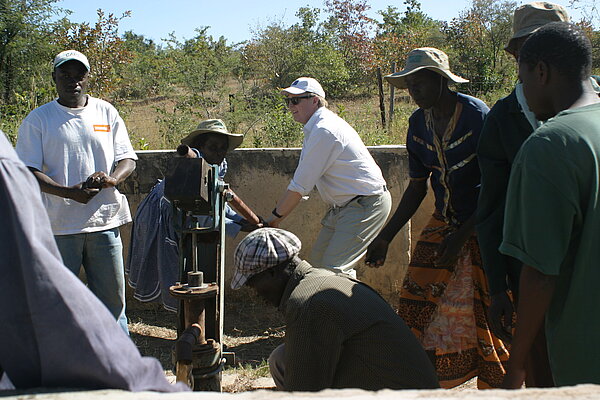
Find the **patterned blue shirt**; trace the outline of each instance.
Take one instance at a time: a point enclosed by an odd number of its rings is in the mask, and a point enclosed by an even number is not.
[[[175,312],[177,311],[178,300],[171,296],[168,289],[179,280],[179,236],[173,224],[173,208],[168,199],[164,197],[164,180],[160,180],[138,206],[132,228],[129,255],[125,268],[129,285],[134,289],[133,297],[142,302],[158,301],[162,302],[165,309]],[[242,219],[226,202],[225,207],[225,232],[227,236],[235,238],[241,229],[240,223]],[[208,216],[200,216],[199,223],[204,226],[211,226],[213,217]],[[223,179],[228,165],[224,159],[219,169],[219,178]],[[192,148],[200,158],[202,153]]]
[[[458,93],[455,111],[442,138],[435,135],[432,111],[419,108],[410,118],[406,145],[409,156],[409,174],[411,180],[425,180],[431,177],[431,185],[434,192],[436,213],[443,218],[445,222],[454,225],[459,225],[467,220],[476,209],[480,183],[480,173],[476,155],[477,145],[485,117],[490,110],[480,99]]]

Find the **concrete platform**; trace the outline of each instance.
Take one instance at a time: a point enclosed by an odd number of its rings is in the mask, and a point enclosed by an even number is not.
[[[579,399],[600,399],[600,385],[580,385],[579,386],[553,389],[524,389],[515,391],[495,390],[478,391],[474,390],[428,390],[418,391],[414,390],[400,391],[385,390],[377,392],[369,392],[355,389],[335,390],[327,390],[316,393],[288,393],[260,390],[236,394],[204,392],[173,393],[165,394],[150,392],[142,392],[134,393],[116,390],[40,393],[13,393],[5,398],[0,391],[0,396],[5,399],[24,400],[193,400],[278,400],[295,398],[329,400],[349,400],[365,399],[374,400],[411,400],[415,399],[446,400],[450,399],[473,400],[556,400]]]

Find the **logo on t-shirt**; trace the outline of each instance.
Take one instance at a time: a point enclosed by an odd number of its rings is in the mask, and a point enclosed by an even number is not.
[[[108,125],[93,125],[94,132],[110,132],[110,126]]]

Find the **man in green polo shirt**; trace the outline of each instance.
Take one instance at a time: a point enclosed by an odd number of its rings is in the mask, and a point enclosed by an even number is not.
[[[520,388],[525,378],[525,360],[538,329],[545,323],[550,364],[556,385],[560,386],[584,383],[600,383],[600,348],[597,344],[597,334],[600,330],[600,320],[597,316],[597,307],[600,302],[600,269],[597,265],[600,255],[600,100],[594,92],[589,79],[592,62],[592,47],[585,34],[573,25],[563,22],[553,22],[542,27],[525,42],[520,52],[519,73],[527,103],[537,119],[546,122],[524,143],[513,164],[507,197],[503,238],[500,251],[523,262],[524,266],[521,274],[517,324],[504,386],[508,388]]]
[[[502,239],[507,190],[512,164],[523,142],[541,125],[530,110],[523,94],[522,83],[519,82],[508,96],[497,101],[487,116],[480,135],[477,152],[481,173],[481,183],[477,208],[477,235],[483,266],[488,282],[491,302],[488,311],[488,320],[492,332],[505,342],[510,343],[512,333],[514,305],[518,298],[518,284],[522,265],[521,261],[500,253],[499,249]],[[513,22],[513,35],[504,49],[518,62],[520,49],[527,38],[547,23],[559,21],[570,21],[567,12],[563,6],[543,1],[528,3],[520,6],[514,11]],[[549,365],[544,330],[541,329],[531,349],[527,364],[526,387],[552,387],[554,384]]]

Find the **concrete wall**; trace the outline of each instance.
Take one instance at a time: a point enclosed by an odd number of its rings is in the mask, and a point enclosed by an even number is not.
[[[229,167],[226,180],[234,191],[258,214],[266,217],[274,207],[277,201],[286,189],[298,163],[300,149],[238,149],[227,157]],[[397,236],[392,244],[390,253],[384,267],[377,269],[367,268],[361,260],[357,267],[358,277],[374,287],[394,305],[394,298],[407,266],[411,242],[410,238],[409,227],[405,227]],[[128,197],[132,213],[136,211],[138,205],[158,179],[163,177],[167,169],[168,161],[174,154],[170,151],[140,151],[136,171],[121,185],[120,190]],[[301,256],[307,257],[310,253],[311,246],[320,229],[320,221],[326,210],[326,206],[315,189],[307,201],[303,201],[284,222],[281,227],[295,233],[302,240],[303,246]],[[393,200],[394,211],[408,182],[408,158],[406,150],[403,146],[380,146],[369,149],[382,170]],[[411,223],[414,238],[431,214],[432,203],[429,197]],[[227,277],[231,277],[233,249],[245,235],[242,231],[235,240],[227,239]],[[130,232],[130,226],[125,226],[122,232],[125,246],[125,257],[128,251]]]

